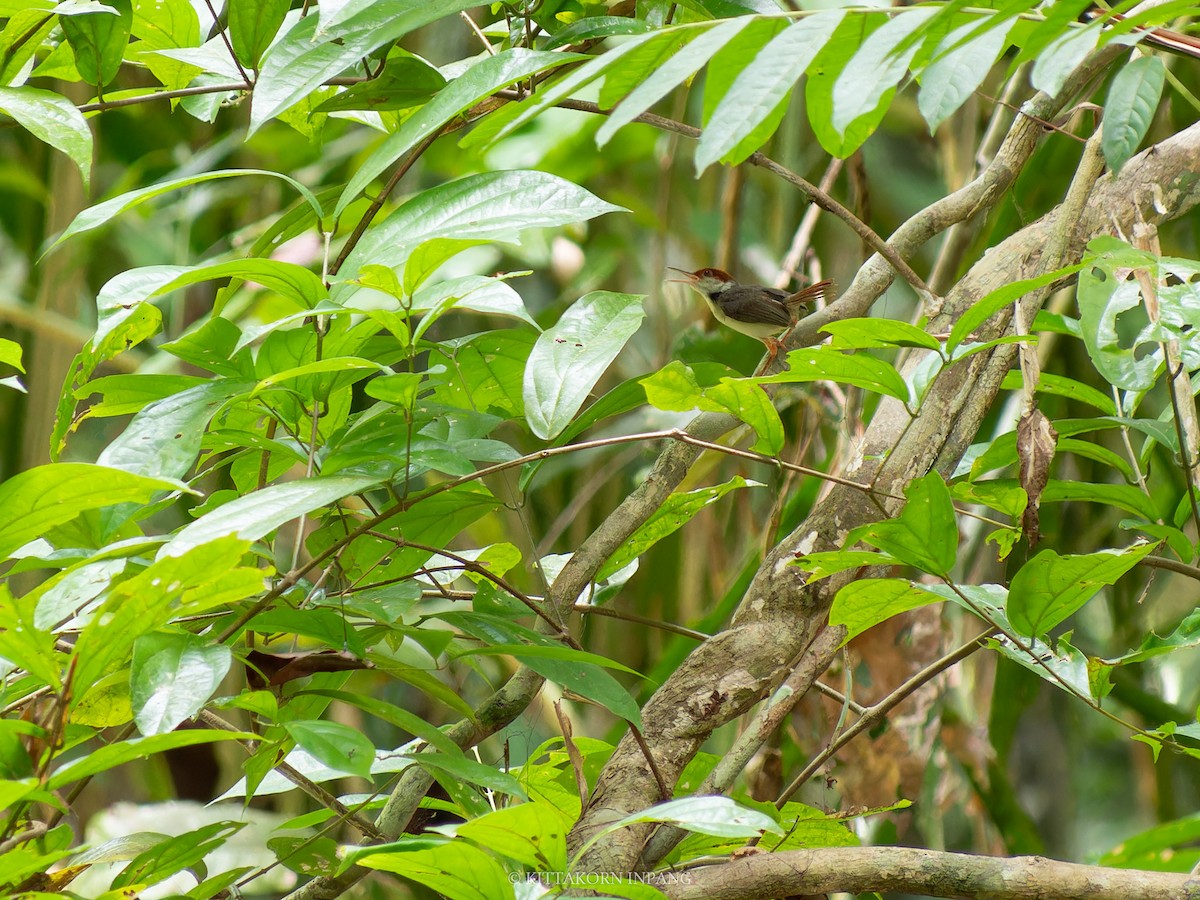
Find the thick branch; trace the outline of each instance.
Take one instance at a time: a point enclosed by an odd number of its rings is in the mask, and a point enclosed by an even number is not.
[[[1019,900],[1180,900],[1200,899],[1200,878],[1186,874],[1107,868],[1062,862],[1041,857],[998,858],[898,847],[846,847],[761,854],[726,863],[664,875],[658,886],[673,900],[736,900],[843,892],[853,893],[893,891],[938,897]]]

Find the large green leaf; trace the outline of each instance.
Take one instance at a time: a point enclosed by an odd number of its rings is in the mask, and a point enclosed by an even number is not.
[[[1156,547],[1154,543],[1141,543],[1122,550],[1104,550],[1089,554],[1063,556],[1050,549],[1043,550],[1023,565],[1011,581],[1007,608],[1008,618],[1022,634],[1032,637],[1043,635],[1082,607],[1105,586],[1113,584]]]
[[[900,515],[890,520],[860,527],[852,532],[847,544],[862,540],[910,565],[936,575],[946,576],[957,561],[958,529],[950,493],[940,474],[934,472],[912,482],[905,489],[907,501]]]
[[[751,18],[743,17],[722,23],[698,36],[683,47],[624,98],[597,131],[596,138],[598,146],[603,147],[621,127],[629,123],[697,71],[728,41],[751,22]]]
[[[155,478],[182,478],[195,461],[210,420],[222,406],[232,398],[249,391],[253,386],[253,382],[218,379],[197,386],[150,404],[138,413],[126,428],[98,457],[99,464]]]
[[[170,733],[185,720],[194,717],[219,687],[232,662],[232,653],[226,645],[216,644],[192,634],[156,632],[142,635],[134,644],[130,683],[134,720],[143,735]]]
[[[261,736],[246,732],[203,729],[189,729],[106,744],[57,768],[50,777],[46,786],[51,790],[57,790],[64,786],[130,762],[172,749],[225,740],[257,741]]]
[[[536,171],[516,170],[484,173],[465,177],[422,192],[405,203],[367,233],[348,257],[341,271],[342,277],[351,278],[366,263],[398,267],[419,244],[439,237],[449,237],[465,240],[496,240],[516,242],[520,231],[528,228],[561,226],[624,209],[603,201],[577,185],[556,176]],[[358,288],[343,282],[333,289],[332,296],[345,304],[347,294]]]
[[[57,526],[72,520],[85,511],[129,502],[146,503],[158,492],[185,489],[183,485],[170,480],[149,477],[104,466],[81,463],[61,463],[41,466],[21,472],[0,485],[0,558],[6,557],[13,551]]]
[[[244,0],[228,4],[229,34],[234,51],[242,65],[252,69],[257,69],[263,53],[275,38],[285,18],[290,5],[290,0]]]
[[[334,212],[339,217],[347,206],[381,173],[409,150],[453,118],[501,88],[550,68],[587,59],[579,54],[536,51],[520,48],[513,48],[481,60],[454,79],[418,111],[402,123],[398,129],[386,138],[356,170],[340,196]]]
[[[130,0],[106,0],[107,11],[62,17],[58,22],[74,52],[75,65],[81,77],[98,91],[114,79],[122,63],[131,29],[132,11]]]
[[[797,22],[776,35],[739,74],[716,106],[706,124],[695,154],[696,171],[701,172],[717,161],[739,163],[765,141],[779,124],[776,120],[767,134],[756,134],[756,130],[780,107],[795,83],[806,70],[837,28],[844,14],[841,10],[827,10]],[[755,141],[745,141],[749,135],[755,135]]]
[[[1115,174],[1135,152],[1148,131],[1159,103],[1165,80],[1165,66],[1158,56],[1146,56],[1130,61],[1113,79],[1104,108],[1102,127],[1102,150],[1108,166]]]
[[[26,86],[16,87],[0,87],[0,112],[6,114],[40,140],[66,154],[79,167],[85,190],[89,189],[93,147],[92,134],[84,117],[67,99],[56,93]]]
[[[517,803],[459,825],[457,835],[538,871],[561,872],[566,870],[567,860],[565,839],[569,824],[559,809],[549,803]]]
[[[378,847],[368,848],[354,856],[353,862],[360,866],[394,873],[423,885],[452,900],[502,900],[513,897],[513,887],[506,872],[493,857],[462,840],[446,841],[431,847],[429,838],[416,838]]]
[[[116,216],[164,194],[185,187],[218,179],[251,175],[262,175],[281,179],[297,189],[317,215],[321,215],[321,206],[312,193],[302,184],[289,176],[275,171],[255,169],[229,169],[205,172],[182,177],[124,193],[88,208],[79,213],[51,245],[51,249],[70,237],[102,226]]]
[[[794,350],[787,355],[788,369],[775,375],[755,378],[755,383],[799,383],[825,380],[849,384],[871,391],[891,396],[907,403],[909,399],[909,389],[893,365],[864,353],[845,353],[825,347]]]
[[[261,538],[286,522],[373,486],[378,480],[372,476],[331,476],[307,478],[271,486],[252,492],[219,507],[182,529],[159,551],[159,558],[180,556],[195,548],[228,535],[236,535],[244,539],[255,540]]]
[[[843,625],[848,629],[844,643],[874,626],[903,612],[939,601],[937,596],[916,586],[904,579],[860,579],[850,583],[839,590],[831,607],[829,620],[831,625]]]
[[[300,747],[319,761],[333,769],[369,780],[371,779],[371,767],[375,757],[375,748],[367,737],[358,729],[339,723],[321,720],[284,722],[284,727]]]
[[[1076,28],[1068,28],[1046,46],[1037,57],[1030,78],[1032,85],[1052,97],[1057,96],[1067,78],[1096,45],[1101,35],[1102,20],[1098,19],[1088,25]]]
[[[733,490],[745,487],[758,487],[763,485],[757,482],[747,481],[739,475],[722,484],[686,492],[672,493],[645,523],[626,539],[596,574],[595,580],[603,581],[639,557],[660,540],[677,530],[702,510]]]
[[[359,63],[373,51],[424,25],[476,5],[472,0],[430,0],[416,4],[408,0],[376,0],[368,4],[357,3],[342,6],[341,14],[328,22],[315,15],[300,17],[270,48],[263,56],[253,95],[249,131],[252,135],[267,121],[307,97],[325,82]]]
[[[1008,44],[1008,35],[1014,19],[993,12],[985,17],[986,29],[980,32],[980,22],[974,21],[962,25],[944,38],[935,52],[935,59],[920,73],[919,109],[929,125],[931,134],[965,102],[980,85],[990,70],[990,66]]]
[[[839,75],[832,91],[833,110],[832,127],[840,134],[845,135],[850,125],[860,119],[869,118],[877,124],[881,104],[892,94],[921,44],[910,40],[936,11],[931,8],[911,8],[897,15],[869,35]]]
[[[639,327],[645,314],[642,304],[643,296],[597,291],[580,298],[564,313],[556,324],[539,336],[527,360],[523,383],[523,396],[526,418],[533,433],[543,439],[552,439],[566,428],[599,379]]]

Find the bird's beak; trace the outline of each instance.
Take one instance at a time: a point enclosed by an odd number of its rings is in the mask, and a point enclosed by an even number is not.
[[[673,283],[679,283],[692,284],[696,282],[696,277],[693,273],[674,267],[667,266],[667,270],[679,273],[685,277],[681,278],[668,278],[667,281]]]

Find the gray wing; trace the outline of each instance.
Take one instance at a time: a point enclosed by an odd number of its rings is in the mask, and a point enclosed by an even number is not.
[[[772,289],[743,288],[732,288],[718,297],[723,312],[731,318],[744,322],[768,325],[778,325],[781,329],[792,325],[792,319],[783,298],[788,296],[785,292]]]

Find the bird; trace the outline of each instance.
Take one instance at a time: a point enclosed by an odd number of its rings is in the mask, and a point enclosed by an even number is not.
[[[721,323],[739,332],[762,341],[768,350],[769,356],[759,369],[764,370],[776,357],[782,345],[779,336],[793,327],[798,320],[796,309],[818,298],[828,297],[832,293],[833,283],[828,280],[820,281],[793,293],[765,286],[738,283],[730,274],[718,268],[708,267],[691,272],[673,267],[668,267],[671,271],[680,273],[683,277],[667,279],[672,282],[688,284],[704,297],[714,317]]]

